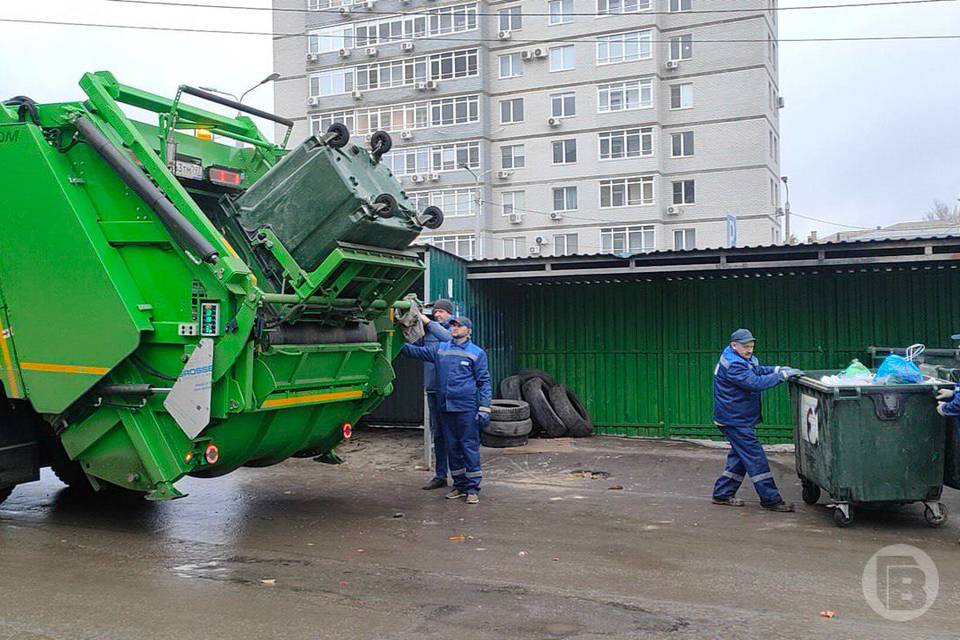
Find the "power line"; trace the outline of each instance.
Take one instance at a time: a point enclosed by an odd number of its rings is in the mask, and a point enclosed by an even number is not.
[[[835,226],[848,228],[856,230],[870,231],[874,229],[872,228],[846,224],[804,215],[790,211],[790,216],[794,216],[808,220],[830,225]]]
[[[0,18],[0,22],[6,23],[94,28],[138,30],[147,31],[234,35],[265,36],[279,38],[307,37],[308,32],[292,33],[283,33],[263,31],[228,30],[181,27],[167,27],[151,25],[135,25],[25,19]],[[960,40],[960,34],[944,34],[940,35],[873,36],[851,37],[795,38],[777,39],[776,43],[791,42],[803,43],[893,41],[938,40]],[[541,40],[511,40],[511,44],[564,43],[596,43],[599,39],[545,39]],[[693,43],[761,43],[771,41],[763,38],[721,39],[695,39]],[[450,38],[428,36],[417,40],[479,43],[484,42],[505,42],[498,39]],[[652,44],[666,44],[670,40],[653,40],[646,41]],[[406,41],[410,38],[396,37],[389,40]]]
[[[678,12],[672,11],[640,11],[631,13],[563,12],[563,16],[578,16],[593,17],[613,15],[667,15],[690,14],[719,14],[761,12],[771,12],[836,9],[914,5],[937,4],[948,2],[954,2],[958,0],[884,0],[875,2],[808,5],[804,6],[772,7],[765,9],[701,9]],[[114,3],[189,8],[283,12],[309,14],[339,13],[340,8],[312,9],[257,7],[238,5],[221,5],[196,2],[171,2],[160,0],[105,0]],[[428,10],[398,11],[375,11],[371,9],[364,12],[373,15],[386,15],[397,16],[426,14]],[[477,12],[476,16],[497,17],[499,13]],[[549,17],[550,13],[525,13],[524,16],[538,16]]]

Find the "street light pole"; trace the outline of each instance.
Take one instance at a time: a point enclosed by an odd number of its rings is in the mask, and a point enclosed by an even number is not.
[[[280,74],[275,72],[271,74],[259,82],[242,93],[238,102],[242,102],[246,95],[255,89],[269,82],[275,81],[280,78]]]
[[[470,173],[474,179],[476,187],[476,196],[475,200],[477,207],[477,212],[475,224],[475,259],[483,259],[482,236],[482,222],[483,212],[481,192],[481,178],[493,171],[493,168],[478,174],[465,164],[460,164],[459,168],[463,169]]]
[[[785,244],[790,244],[790,206],[788,176],[782,176],[781,179],[785,186],[786,194],[784,205],[784,232],[785,236],[784,240]]]

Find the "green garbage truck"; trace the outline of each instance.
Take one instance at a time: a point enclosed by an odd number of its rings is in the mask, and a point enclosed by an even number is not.
[[[352,424],[390,394],[401,338],[394,335],[393,313],[424,266],[410,246],[424,227],[438,228],[444,216],[435,206],[418,212],[381,159],[391,146],[389,134],[377,131],[366,146],[350,140],[350,132],[340,123],[288,150],[292,121],[197,88],[182,85],[171,99],[119,83],[109,71],[83,75],[81,101],[42,105],[22,95],[0,104],[0,389],[0,502],[19,484],[39,479],[39,469],[49,466],[63,482],[80,490],[135,491],[155,501],[183,496],[175,483],[185,476],[215,477],[245,466],[267,466],[294,456],[336,462],[335,447],[351,434]],[[275,145],[256,126],[254,118],[267,119],[283,135]],[[205,100],[237,112],[231,117],[195,105]],[[133,109],[152,115],[144,123],[129,117]]]

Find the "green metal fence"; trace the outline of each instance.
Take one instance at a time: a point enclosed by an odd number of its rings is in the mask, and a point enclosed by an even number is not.
[[[955,271],[910,267],[871,271],[857,267],[816,273],[779,274],[775,272],[735,276],[650,277],[649,281],[535,282],[471,281],[470,309],[475,315],[478,342],[489,351],[496,380],[523,366],[544,368],[577,391],[590,409],[600,434],[699,438],[720,436],[711,423],[713,369],[732,329],[748,326],[758,337],[758,355],[764,363],[839,370],[856,356],[869,363],[868,345],[903,345],[920,342],[932,347],[949,347],[949,335],[960,328],[960,279]],[[788,394],[784,385],[764,394],[765,422],[758,433],[765,442],[790,441],[792,436]]]

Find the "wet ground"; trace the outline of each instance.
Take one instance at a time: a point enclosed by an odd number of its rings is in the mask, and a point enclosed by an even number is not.
[[[130,505],[81,502],[45,471],[42,482],[20,487],[0,509],[0,638],[227,638],[542,639],[647,638],[955,638],[960,631],[960,528],[952,522],[939,529],[926,528],[917,505],[888,513],[861,513],[854,529],[835,529],[828,507],[802,505],[789,453],[773,455],[774,471],[786,497],[799,503],[796,515],[762,512],[749,485],[741,493],[749,506],[739,509],[712,506],[707,498],[726,451],[682,443],[598,438],[580,441],[552,441],[517,450],[484,450],[485,477],[481,504],[473,507],[418,488],[429,476],[420,468],[419,431],[360,431],[340,452],[348,462],[338,468],[301,459],[266,469],[247,469],[220,479],[182,481],[190,497],[170,503]],[[940,573],[939,596],[927,613],[908,623],[889,622],[872,611],[863,598],[861,582],[864,564],[880,547],[907,543],[928,552]],[[960,515],[960,493],[947,489],[946,502]]]

